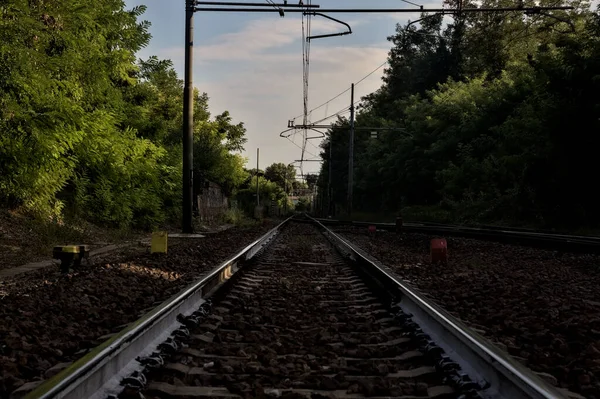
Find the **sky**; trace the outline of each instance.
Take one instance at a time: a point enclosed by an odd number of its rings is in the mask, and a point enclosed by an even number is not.
[[[215,115],[228,110],[235,122],[245,122],[248,140],[244,154],[248,159],[248,167],[256,167],[256,149],[260,148],[260,169],[275,162],[289,163],[301,158],[302,134],[300,130],[288,140],[279,136],[287,127],[288,120],[303,114],[302,35],[301,14],[287,14],[281,19],[277,13],[238,13],[196,12],[194,18],[193,84],[201,91],[208,93],[210,112]],[[385,62],[391,45],[386,38],[395,32],[396,24],[418,18],[418,14],[356,14],[345,13],[331,15],[350,24],[353,34],[345,36],[313,40],[311,44],[308,103],[308,110],[321,105],[363,78]],[[150,22],[151,43],[137,54],[139,58],[145,59],[153,55],[163,59],[171,59],[178,74],[183,80],[184,44],[184,0],[125,0],[127,8],[142,4],[147,6],[146,13],[139,18]],[[412,6],[399,0],[343,0],[312,0],[323,8],[403,8]],[[316,110],[309,117],[313,122],[335,113],[350,105],[350,91],[326,105]],[[355,100],[380,88],[383,67],[355,86]],[[320,17],[312,17],[312,34],[342,32],[344,27]],[[317,158],[319,140],[310,140],[305,158]],[[320,162],[305,162],[303,169],[304,173],[319,172]],[[427,3],[415,2],[430,7],[441,7],[441,2]],[[266,0],[251,0],[255,2],[266,2]],[[295,124],[303,123],[300,117]]]

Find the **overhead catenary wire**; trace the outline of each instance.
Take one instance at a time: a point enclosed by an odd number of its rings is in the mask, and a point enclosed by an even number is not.
[[[273,7],[274,8],[278,10],[281,17],[284,17],[284,13],[283,9],[276,4],[271,0],[266,0],[267,2],[268,3],[272,5]]]
[[[286,137],[292,144],[300,149],[302,149],[302,146],[292,140],[291,136],[287,136],[289,137]],[[305,151],[305,153],[314,157],[319,157],[313,153],[309,152],[310,151]]]
[[[349,87],[338,94],[325,102],[314,108],[309,111],[309,114],[327,105],[340,97],[350,91],[350,87]],[[388,64],[388,59],[373,70],[364,76],[355,83],[355,87],[361,83],[387,64]],[[296,119],[304,115],[299,115],[291,119]]]
[[[316,124],[315,125],[319,123],[335,117],[338,116],[340,116],[350,111],[350,108],[347,106],[345,107],[339,111],[326,117],[314,122],[311,123],[314,124]]]
[[[410,4],[421,8],[421,9],[425,6],[418,4],[417,4],[407,0],[400,0],[408,4]]]
[[[368,74],[361,79],[355,83],[355,87],[362,82],[372,75],[387,64],[389,64],[388,63],[387,59],[385,62],[380,65]]]
[[[315,125],[337,116],[340,116],[350,112],[350,107],[346,106],[339,111],[316,121],[315,122],[311,122],[312,125]],[[353,104],[355,106],[361,102],[362,100],[360,99],[355,101]]]
[[[320,148],[315,145],[311,140],[308,140],[308,144],[309,144],[318,151],[320,151]]]

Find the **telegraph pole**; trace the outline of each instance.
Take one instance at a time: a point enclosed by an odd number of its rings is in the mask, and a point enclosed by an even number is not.
[[[348,210],[349,217],[352,213],[353,203],[353,165],[354,161],[353,157],[354,147],[354,117],[355,119],[354,110],[354,82],[351,86],[351,95],[350,118],[350,130],[349,149],[348,182],[348,196],[347,200]]]
[[[193,168],[193,86],[192,77],[193,55],[193,21],[195,0],[186,0],[185,27],[185,52],[184,83],[183,114],[183,189],[182,207],[183,213],[182,227],[183,233],[192,233],[193,231]]]
[[[327,216],[333,216],[332,213],[332,161],[332,157],[333,131],[330,135],[329,152],[329,160],[328,183],[328,201]]]
[[[257,157],[256,176],[256,191],[257,203],[257,207],[261,206],[260,205],[259,194],[259,148],[257,148]]]

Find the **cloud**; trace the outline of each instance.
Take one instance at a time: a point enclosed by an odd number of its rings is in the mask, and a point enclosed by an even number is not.
[[[286,17],[285,19],[266,18],[253,20],[234,31],[213,38],[208,43],[196,45],[194,49],[194,85],[209,94],[211,113],[216,114],[228,109],[235,121],[243,121],[248,131],[247,155],[250,159],[249,163],[255,165],[256,148],[261,147],[261,168],[273,162],[291,162],[300,157],[300,151],[297,146],[278,135],[286,128],[288,119],[302,113],[303,103],[301,24],[298,18],[294,19]],[[309,108],[319,105],[336,95],[372,71],[386,60],[389,45],[383,36],[377,45],[351,45],[352,40],[320,40],[311,46],[309,93]],[[315,121],[350,105],[350,92],[346,94],[316,111],[310,116]],[[380,86],[381,69],[356,86],[355,100],[375,90]],[[155,52],[161,57],[172,59],[178,72],[182,77],[184,49],[175,47]],[[339,25],[325,20],[313,19],[311,32],[321,34],[341,31]],[[308,144],[308,152],[318,155],[318,140]],[[319,163],[313,162],[305,164],[304,171],[318,171]],[[373,22],[366,19],[352,22],[352,27]],[[297,145],[301,145],[301,132],[293,137]]]
[[[202,61],[233,60],[251,60],[265,52],[270,52],[277,49],[288,50],[290,45],[298,41],[301,35],[301,24],[299,18],[286,18],[282,19],[264,19],[254,20],[247,24],[241,31],[225,34],[213,39],[211,44],[200,46],[197,52]],[[327,20],[313,19],[311,23],[311,30],[313,34],[326,34],[340,31],[340,26]],[[355,21],[354,25],[359,25],[361,21]]]

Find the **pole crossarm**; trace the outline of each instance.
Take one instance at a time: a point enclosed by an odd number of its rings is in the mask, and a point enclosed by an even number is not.
[[[356,126],[355,129],[356,130],[383,131],[402,131],[406,130],[405,128],[393,127],[364,127]],[[336,126],[330,125],[295,125],[287,130],[296,129],[327,129],[336,128]]]
[[[324,38],[347,35],[352,33],[352,29],[348,23],[342,21],[319,12],[309,11],[302,15],[320,16],[330,20],[346,26],[348,30],[344,32],[335,33],[310,36],[306,37],[306,41],[309,42],[314,39]]]
[[[410,8],[374,9],[339,9],[320,9],[320,13],[427,13],[431,12],[447,14],[482,12],[512,12],[514,11],[532,14],[540,13],[542,11],[565,10],[574,10],[573,6],[555,6],[553,7],[504,7],[492,8],[486,7],[478,8],[476,7],[455,9],[433,8]],[[194,11],[219,12],[280,12],[276,9],[260,8],[230,7],[195,7]],[[306,9],[294,8],[284,10],[289,13],[304,13]],[[284,8],[291,6],[282,4],[276,6]],[[260,4],[266,6],[267,4]],[[269,4],[272,8],[273,5]]]

